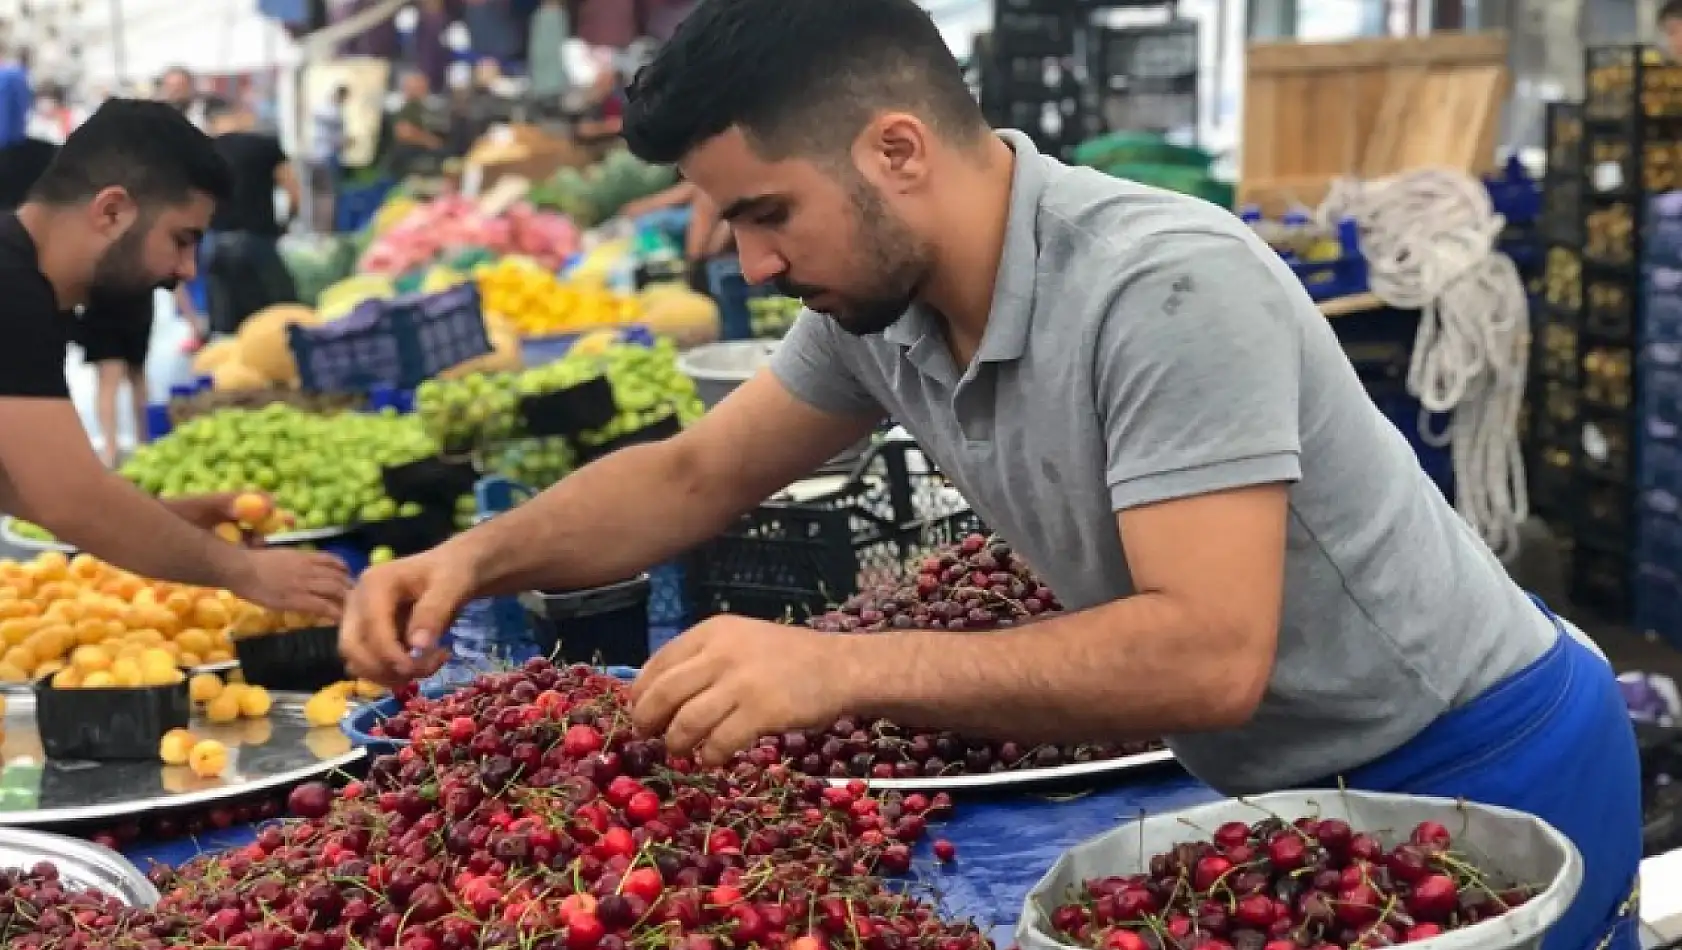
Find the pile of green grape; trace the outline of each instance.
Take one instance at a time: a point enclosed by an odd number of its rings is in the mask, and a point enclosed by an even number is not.
[[[756,338],[781,338],[791,326],[803,307],[800,299],[775,295],[748,299],[751,335]]]

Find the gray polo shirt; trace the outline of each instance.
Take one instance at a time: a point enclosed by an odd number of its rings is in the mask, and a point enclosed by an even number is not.
[[[968,370],[954,365],[935,314],[916,306],[881,336],[854,338],[820,314],[803,313],[773,358],[773,372],[797,397],[824,411],[886,413],[908,430],[988,523],[1028,558],[1072,610],[1092,607],[1134,593],[1114,512],[1170,499],[1266,483],[1290,483],[1284,605],[1276,661],[1261,707],[1249,724],[1238,730],[1168,737],[1187,769],[1227,794],[1249,793],[1321,779],[1370,761],[1400,746],[1432,721],[1543,655],[1557,633],[1423,473],[1407,441],[1370,401],[1329,325],[1286,266],[1234,216],[1208,203],[1062,164],[1038,153],[1024,136],[1002,132],[1017,154],[1006,241],[985,336]]]

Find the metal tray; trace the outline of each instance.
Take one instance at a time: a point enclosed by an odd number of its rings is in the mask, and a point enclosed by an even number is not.
[[[1081,778],[1109,776],[1161,766],[1173,762],[1175,757],[1171,751],[1163,749],[1130,756],[1045,768],[1023,769],[977,774],[960,774],[902,779],[866,779],[868,787],[878,790],[922,791],[926,792],[1013,788],[1064,783]],[[830,784],[840,786],[855,780],[850,778],[830,778]]]
[[[271,545],[295,544],[340,538],[349,535],[354,529],[347,526],[331,526],[327,527],[298,529],[269,535],[265,538],[265,543]]]
[[[215,725],[196,716],[190,727],[198,738],[221,740],[229,749],[230,764],[221,777],[206,779],[195,776],[185,767],[146,761],[116,762],[47,761],[35,723],[33,694],[8,694],[0,747],[0,826],[26,827],[123,818],[154,810],[206,805],[323,776],[354,763],[366,754],[335,726],[311,727],[303,720],[302,707],[310,694],[271,691],[273,704],[268,717]]]
[[[132,864],[117,853],[92,842],[66,836],[10,828],[0,829],[0,867],[28,869],[41,861],[49,861],[56,866],[63,881],[75,889],[104,891],[131,906],[141,907],[155,905],[160,899],[160,894],[147,878]]]

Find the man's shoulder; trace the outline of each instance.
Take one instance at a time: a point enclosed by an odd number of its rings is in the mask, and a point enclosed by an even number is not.
[[[1091,261],[1113,271],[1117,260],[1147,260],[1164,253],[1199,253],[1213,246],[1248,256],[1259,244],[1246,224],[1226,210],[1197,198],[1113,177],[1088,168],[1058,166],[1051,176],[1041,200],[1038,227],[1042,260],[1048,252],[1067,256],[1075,263]]]

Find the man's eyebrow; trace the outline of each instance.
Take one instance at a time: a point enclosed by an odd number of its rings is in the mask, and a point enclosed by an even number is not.
[[[721,217],[727,221],[732,221],[766,205],[774,203],[778,197],[773,195],[757,195],[738,199],[728,204],[721,212]]]

